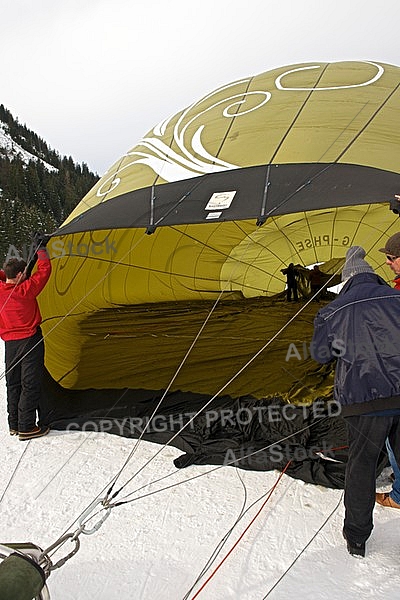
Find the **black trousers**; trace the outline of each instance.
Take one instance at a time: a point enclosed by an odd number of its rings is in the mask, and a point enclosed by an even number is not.
[[[358,543],[364,543],[368,538],[373,528],[373,511],[375,503],[377,464],[384,449],[386,437],[388,437],[398,464],[400,465],[400,416],[361,416],[346,417],[349,441],[349,454],[346,468],[344,501],[345,511],[344,530],[349,540]]]
[[[5,342],[5,358],[8,418],[9,428],[17,431],[26,432],[32,430],[36,424],[36,412],[39,408],[41,396],[41,389],[44,367],[44,344],[41,330],[39,327],[37,332],[31,337]]]
[[[294,283],[288,283],[286,293],[287,301],[291,301],[292,293],[295,301],[298,301],[298,297],[297,282],[292,282]]]

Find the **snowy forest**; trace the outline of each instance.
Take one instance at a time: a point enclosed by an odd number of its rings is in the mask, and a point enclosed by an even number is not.
[[[62,157],[35,133],[19,123],[1,103],[0,105],[0,263],[4,260],[11,247],[15,248],[23,258],[30,243],[33,231],[40,230],[50,233],[55,230],[89,190],[99,179],[98,175],[90,171],[86,163],[76,164],[71,157]]]

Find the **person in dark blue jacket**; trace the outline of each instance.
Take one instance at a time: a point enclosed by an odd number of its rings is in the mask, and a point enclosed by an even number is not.
[[[341,406],[342,415],[346,421],[348,431],[349,453],[346,469],[344,503],[345,513],[343,532],[350,554],[365,556],[365,543],[374,527],[372,515],[375,502],[376,469],[385,440],[389,439],[396,461],[400,466],[400,291],[393,289],[375,273],[371,266],[364,260],[365,250],[359,246],[354,246],[347,251],[345,264],[342,271],[342,280],[345,284],[337,298],[318,312],[314,322],[314,332],[311,348],[313,358],[323,364],[336,359],[334,391],[334,398]]]

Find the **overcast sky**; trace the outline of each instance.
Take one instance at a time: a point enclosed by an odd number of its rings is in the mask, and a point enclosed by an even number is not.
[[[177,112],[223,84],[281,66],[302,62],[346,60],[370,60],[400,65],[399,0],[240,0],[1,0],[0,23],[1,88],[0,101],[23,124],[34,131],[59,153],[88,164],[89,168],[101,175],[159,121]]]

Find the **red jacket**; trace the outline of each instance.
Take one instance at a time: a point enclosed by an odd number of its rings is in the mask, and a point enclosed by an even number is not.
[[[394,286],[395,289],[400,289],[400,275],[398,275],[393,281],[395,285]]]
[[[0,271],[0,337],[5,341],[22,339],[34,335],[42,320],[38,304],[36,298],[42,290],[50,277],[51,271],[51,263],[46,249],[38,249],[37,271],[30,278],[18,284],[6,283],[4,271]]]

